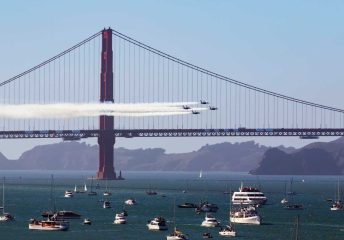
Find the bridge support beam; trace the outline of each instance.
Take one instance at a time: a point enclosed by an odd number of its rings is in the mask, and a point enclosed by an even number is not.
[[[97,174],[97,179],[116,179],[116,175],[114,167],[114,146],[115,142],[114,127],[114,117],[110,116],[100,116],[99,120],[100,130],[98,138],[99,150],[99,166]],[[113,96],[113,63],[112,40],[112,28],[102,30],[102,41],[101,62],[100,85],[100,102],[105,102],[114,101]]]

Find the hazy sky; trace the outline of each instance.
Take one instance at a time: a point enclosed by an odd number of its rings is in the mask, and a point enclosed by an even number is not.
[[[27,1],[12,0],[0,2],[0,78],[1,82],[56,54],[105,27],[111,27],[136,39],[192,63],[252,85],[310,101],[344,109],[343,93],[344,85],[344,1],[321,1],[309,0],[271,1],[257,0],[245,1],[193,0],[155,1],[151,0],[139,1],[112,1],[63,0],[55,1],[33,0]],[[207,143],[249,140],[248,138],[192,138],[180,139],[171,138],[167,139],[117,139],[116,145],[130,148],[143,147],[164,147],[170,152],[182,152],[194,150]],[[0,140],[0,151],[10,158],[14,158],[34,145],[59,141],[61,140]],[[310,142],[293,138],[264,138],[255,140],[272,146],[282,144],[300,146]],[[89,140],[91,144],[96,140]],[[330,138],[321,138],[325,141]]]

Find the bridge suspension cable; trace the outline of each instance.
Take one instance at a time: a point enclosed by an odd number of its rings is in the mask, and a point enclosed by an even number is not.
[[[140,118],[132,116],[114,116],[114,129],[119,130],[155,130],[168,129],[184,131],[191,129],[207,129],[211,132],[220,129],[238,130],[251,129],[255,131],[277,129],[295,129],[291,131],[306,129],[340,129],[344,127],[344,110],[291,97],[250,85],[194,65],[134,39],[112,29],[113,71],[114,79],[113,83],[114,103],[123,103],[127,104],[142,103],[152,104],[158,102],[199,102],[198,106],[184,106],[191,114],[184,115],[154,116],[146,115]],[[70,103],[94,103],[99,102],[100,96],[101,49],[102,43],[101,36],[102,32],[97,32],[74,46],[22,73],[0,83],[0,105]],[[18,129],[41,130],[98,130],[99,122],[96,116],[59,119],[39,119],[15,120],[4,117],[0,117],[0,129],[9,131]]]

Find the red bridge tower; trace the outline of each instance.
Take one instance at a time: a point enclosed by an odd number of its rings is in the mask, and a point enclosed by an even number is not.
[[[99,166],[97,174],[97,179],[116,179],[116,175],[114,167],[114,146],[115,142],[114,127],[114,116],[100,116],[99,120],[99,124],[100,129],[98,138],[99,150]],[[112,28],[102,30],[102,41],[101,62],[100,85],[100,102],[114,102],[113,95],[113,63],[112,40]]]

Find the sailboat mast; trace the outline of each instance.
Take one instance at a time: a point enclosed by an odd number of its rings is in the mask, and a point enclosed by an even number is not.
[[[337,201],[341,200],[340,199],[340,195],[339,184],[339,178],[338,176],[337,183]]]
[[[299,240],[299,233],[298,235],[299,231],[299,215],[297,215],[296,219],[296,223],[295,236],[295,240]]]
[[[50,200],[51,204],[50,208],[51,208],[53,212],[56,212],[56,208],[55,199],[53,195],[54,179],[52,174],[51,176],[51,183],[50,196]]]
[[[230,221],[231,211],[232,203],[231,199],[232,195],[231,192],[232,192],[230,187],[229,201],[229,224],[231,227],[231,219]]]
[[[176,220],[175,211],[176,199],[174,196],[174,204],[173,209],[174,215],[173,219],[174,225],[174,229],[176,232]]]
[[[5,212],[5,176],[3,179],[3,200],[2,198],[3,206],[2,205],[3,208],[3,215]]]

